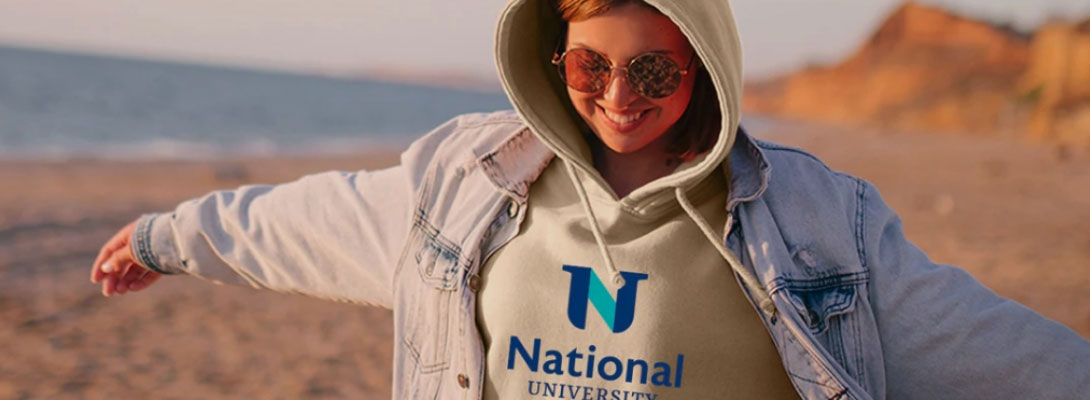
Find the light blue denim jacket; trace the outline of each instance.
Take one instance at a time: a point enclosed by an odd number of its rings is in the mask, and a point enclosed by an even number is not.
[[[185,273],[212,280],[394,309],[393,397],[397,399],[480,399],[485,357],[475,318],[478,272],[487,257],[519,233],[530,187],[554,154],[533,135],[514,112],[458,116],[411,145],[398,166],[378,171],[326,172],[281,185],[254,185],[213,193],[180,204],[172,213],[143,215],[132,238],[139,262],[164,273]],[[770,293],[776,309],[771,313],[753,307],[761,315],[797,391],[805,399],[1018,398],[1049,399],[1090,398],[1090,345],[1072,331],[986,289],[961,269],[935,264],[905,238],[899,219],[868,182],[833,170],[801,150],[759,141],[740,131],[728,159],[730,174],[726,244]]]

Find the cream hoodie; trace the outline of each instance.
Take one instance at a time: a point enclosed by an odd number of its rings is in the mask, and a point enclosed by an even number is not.
[[[609,188],[592,165],[589,149],[583,138],[563,85],[550,61],[560,32],[550,0],[512,0],[501,14],[496,37],[496,59],[500,80],[514,107],[536,136],[556,153],[576,185],[591,223],[611,280],[620,287],[620,276],[600,236],[600,232],[584,192],[586,185]],[[759,301],[762,308],[771,314],[775,311],[767,294],[752,273],[744,268],[739,259],[722,245],[722,237],[697,214],[687,199],[687,192],[709,175],[726,166],[725,161],[733,144],[740,121],[740,103],[742,88],[741,46],[729,3],[724,0],[646,0],[653,6],[676,23],[694,48],[716,87],[723,120],[719,139],[709,152],[680,167],[674,173],[649,183],[618,200],[621,207],[639,217],[654,218],[680,203]]]
[[[724,1],[647,1],[679,25],[700,56],[718,90],[724,126],[713,149],[619,200],[594,167],[566,91],[550,61],[559,30],[549,0],[514,0],[502,14],[497,38],[497,58],[501,79],[513,104],[532,132],[558,155],[530,189],[529,207],[519,235],[493,255],[484,264],[477,316],[486,348],[485,399],[538,397],[631,399],[642,398],[791,398],[797,396],[781,365],[781,360],[754,309],[739,289],[737,275],[763,307],[771,307],[766,292],[725,246],[723,227],[727,224],[725,162],[739,124],[738,107],[741,89],[740,47],[729,5]]]

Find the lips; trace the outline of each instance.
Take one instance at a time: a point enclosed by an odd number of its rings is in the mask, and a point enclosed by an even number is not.
[[[633,122],[641,117],[646,110],[643,111],[629,114],[617,114],[609,111],[605,111],[606,116],[614,122],[618,124],[625,124]]]
[[[600,106],[597,106],[602,118],[610,127],[619,132],[625,132],[630,131],[636,128],[645,120],[651,109],[648,109],[636,111],[614,112],[606,110]]]

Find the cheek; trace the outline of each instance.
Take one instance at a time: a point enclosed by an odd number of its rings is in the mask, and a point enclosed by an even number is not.
[[[568,91],[569,98],[576,111],[585,119],[590,117],[593,111],[593,97],[581,92],[575,91],[569,88]]]
[[[691,97],[691,89],[687,90],[683,88],[673,95],[665,99],[659,100],[658,105],[663,109],[663,116],[672,122],[680,118],[684,113],[689,105]]]

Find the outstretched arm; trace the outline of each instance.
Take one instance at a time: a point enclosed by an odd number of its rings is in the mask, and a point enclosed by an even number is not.
[[[924,253],[905,238],[900,219],[883,201],[873,186],[866,184],[865,199],[864,248],[872,279],[872,297],[884,352],[888,398],[1036,398],[1040,399],[1081,398],[1090,393],[1090,344],[1070,329],[1046,318],[1015,302],[1001,297],[979,283],[963,270],[933,263]]]
[[[392,274],[407,234],[412,202],[410,182],[402,166],[376,171],[346,172],[334,171],[306,176],[296,181],[279,185],[247,185],[234,190],[217,191],[182,203],[173,212],[145,215],[121,231],[104,246],[92,269],[92,281],[103,281],[105,295],[143,289],[162,274],[190,274],[219,283],[239,284],[336,300],[389,307],[392,302]]]

